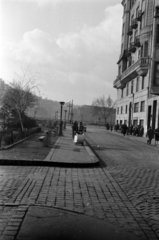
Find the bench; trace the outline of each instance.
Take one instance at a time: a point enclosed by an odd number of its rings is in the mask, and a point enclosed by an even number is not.
[[[41,141],[43,141],[46,136],[40,136],[38,139]]]

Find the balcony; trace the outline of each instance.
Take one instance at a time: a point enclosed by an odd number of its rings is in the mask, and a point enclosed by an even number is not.
[[[142,58],[141,58],[136,62],[129,67],[119,76],[117,78],[114,82],[113,85],[115,88],[122,88],[126,85],[125,84],[138,76],[146,76],[146,75],[148,71],[149,62],[149,58],[148,57],[144,57]]]
[[[130,43],[130,48],[129,46],[128,52],[133,53],[135,53],[136,49],[136,46],[135,48],[134,43]]]
[[[128,29],[127,35],[131,36],[133,32],[132,27],[130,25]]]
[[[127,58],[131,56],[131,52],[130,52],[127,50],[125,50],[125,57]]]
[[[141,21],[142,20],[142,16],[144,12],[143,13],[141,9],[138,13],[138,15],[136,19],[138,20],[136,21]]]
[[[132,22],[132,26],[131,24],[132,29],[136,29],[138,26],[138,24],[137,19],[133,19]]]
[[[121,75],[118,75],[116,79],[113,83],[113,87],[118,89],[119,88],[124,88],[125,86],[125,84],[121,82]]]
[[[151,86],[151,88],[150,93],[155,95],[159,95],[159,86],[153,86],[155,85]]]
[[[140,47],[141,46],[139,37],[135,37],[134,46],[136,47]]]

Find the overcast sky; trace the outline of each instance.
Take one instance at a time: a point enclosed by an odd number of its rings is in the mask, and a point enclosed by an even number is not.
[[[122,11],[121,0],[0,0],[1,17],[0,44],[1,49],[0,70],[0,77],[8,83],[12,81],[15,77],[15,72],[21,74],[22,65],[29,63],[32,69],[39,74],[39,79],[41,95],[50,99],[60,101],[70,101],[73,99],[74,103],[79,105],[88,104],[92,104],[93,99],[104,95],[108,98],[109,94],[115,101],[116,97],[116,91],[113,87],[113,82],[117,75],[117,62],[119,57],[121,40],[122,16]]]

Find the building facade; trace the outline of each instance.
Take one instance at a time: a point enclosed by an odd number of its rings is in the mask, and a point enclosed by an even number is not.
[[[113,83],[113,87],[117,89],[116,119],[116,123],[121,124],[125,122],[129,127],[130,124],[137,125],[141,124],[144,128],[144,134],[151,125],[154,130],[159,124],[159,0],[122,0],[123,10],[123,19],[121,43],[121,53],[118,62],[118,73],[117,77]]]

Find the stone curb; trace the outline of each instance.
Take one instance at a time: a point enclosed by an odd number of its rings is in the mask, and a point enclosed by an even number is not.
[[[97,158],[103,167],[106,167],[107,165],[105,163],[96,151],[85,137],[85,140],[87,144],[91,150]]]

